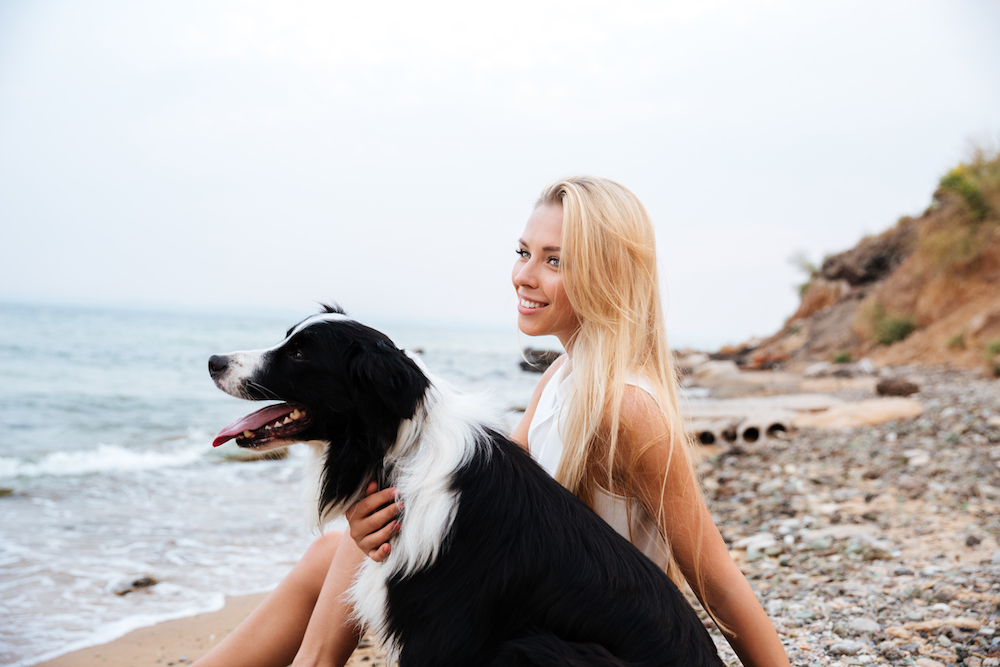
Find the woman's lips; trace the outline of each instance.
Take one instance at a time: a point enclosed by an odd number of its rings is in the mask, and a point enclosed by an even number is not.
[[[525,314],[529,314],[547,306],[547,303],[534,301],[519,296],[518,307],[519,313]]]

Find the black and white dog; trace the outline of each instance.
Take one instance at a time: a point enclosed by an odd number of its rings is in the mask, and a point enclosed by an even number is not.
[[[547,474],[522,449],[499,433],[497,420],[479,400],[451,390],[384,335],[349,318],[338,308],[327,308],[290,329],[282,342],[272,348],[210,357],[209,370],[218,387],[232,395],[251,400],[281,400],[222,429],[214,445],[235,438],[239,446],[263,451],[305,441],[322,452],[318,508],[322,520],[337,515],[362,496],[369,480],[397,487],[405,503],[405,518],[384,563],[365,560],[351,592],[359,619],[388,645],[403,667],[456,665],[722,665],[710,636],[675,585],[647,558]]]

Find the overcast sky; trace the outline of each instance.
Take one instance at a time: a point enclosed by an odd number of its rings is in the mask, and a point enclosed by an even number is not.
[[[1000,1],[951,1],[519,2],[150,2],[58,2],[3,0],[0,4],[0,217],[4,251],[0,269],[0,300],[311,311],[315,300],[337,300],[356,315],[384,318],[513,323],[515,303],[510,278],[516,240],[542,186],[562,176],[586,172],[616,179],[636,192],[654,217],[668,299],[668,326],[674,343],[711,345],[772,333],[795,308],[798,274],[787,259],[798,250],[817,260],[926,207],[938,178],[966,154],[969,140],[995,141],[1000,134]]]

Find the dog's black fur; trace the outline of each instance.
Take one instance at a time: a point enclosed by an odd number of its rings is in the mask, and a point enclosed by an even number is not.
[[[545,472],[518,446],[489,426],[452,424],[468,433],[461,462],[446,475],[450,517],[435,555],[408,560],[416,566],[393,566],[392,559],[408,559],[406,534],[410,509],[420,505],[421,487],[400,487],[408,512],[386,563],[367,562],[354,594],[363,608],[365,595],[379,594],[381,618],[367,618],[398,653],[401,667],[455,665],[558,665],[563,666],[722,665],[711,638],[679,590],[659,568]],[[307,417],[288,426],[292,433],[236,439],[242,446],[263,448],[303,441],[322,441],[326,449],[321,476],[320,511],[343,508],[359,498],[370,479],[395,486],[397,470],[412,457],[433,456],[442,443],[421,441],[421,425],[435,419],[457,395],[435,390],[439,383],[381,333],[345,317],[339,309],[328,307],[326,313],[294,326],[279,346],[248,356],[212,356],[210,372],[223,389],[250,399],[280,399],[302,407]],[[408,449],[396,441],[408,432],[417,438]]]

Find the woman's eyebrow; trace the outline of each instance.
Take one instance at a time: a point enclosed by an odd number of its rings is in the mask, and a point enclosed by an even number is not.
[[[542,252],[561,252],[561,247],[557,246],[546,246],[542,248]],[[518,243],[522,246],[528,247],[526,246],[528,245],[523,239],[519,239]]]

